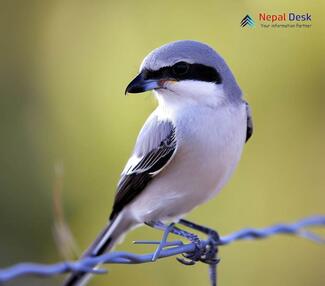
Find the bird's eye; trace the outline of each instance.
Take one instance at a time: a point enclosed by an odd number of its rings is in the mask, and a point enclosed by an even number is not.
[[[179,62],[177,63],[172,66],[172,70],[174,74],[174,75],[178,76],[185,75],[189,70],[189,64],[185,62]]]

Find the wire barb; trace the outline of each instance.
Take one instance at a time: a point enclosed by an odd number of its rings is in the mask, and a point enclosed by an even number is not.
[[[312,216],[300,220],[292,224],[279,224],[259,229],[248,228],[240,230],[228,235],[222,237],[217,241],[211,242],[211,236],[206,240],[200,240],[201,244],[201,250],[205,255],[198,260],[209,264],[209,268],[211,284],[213,286],[217,286],[217,277],[216,266],[219,261],[217,254],[218,247],[230,244],[236,241],[243,240],[254,240],[267,238],[274,235],[283,234],[288,234],[298,236],[312,241],[318,243],[325,243],[325,239],[312,232],[306,230],[307,227],[325,227],[325,216]],[[97,257],[88,257],[77,261],[63,262],[52,264],[20,263],[7,268],[0,269],[0,283],[9,281],[22,276],[32,275],[42,277],[49,277],[58,275],[64,273],[80,271],[98,274],[106,273],[106,270],[100,269],[94,269],[97,264],[135,264],[152,262],[153,254],[135,254],[124,252],[110,252]],[[166,241],[156,257],[157,259],[184,254],[190,258],[194,255],[198,247],[196,243],[183,243],[179,240],[170,242]],[[149,241],[139,241],[135,244],[161,244],[161,242]],[[212,251],[208,252],[212,247],[217,247]]]

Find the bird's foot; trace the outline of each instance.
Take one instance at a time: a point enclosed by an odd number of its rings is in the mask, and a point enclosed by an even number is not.
[[[203,250],[200,251],[200,256],[198,261],[200,261],[211,265],[215,265],[219,263],[220,259],[217,258],[218,248],[218,247],[221,243],[220,242],[220,237],[218,233],[214,230],[210,228],[203,226],[197,224],[186,220],[182,219],[178,222],[181,224],[192,229],[199,231],[207,235],[208,237],[208,242]],[[186,257],[190,254],[186,254],[185,253]]]
[[[180,258],[176,259],[180,262],[186,265],[191,265],[195,264],[195,262],[199,261],[201,256],[203,255],[202,250],[203,249],[201,241],[197,235],[178,228],[175,225],[175,223],[172,223],[168,226],[163,223],[159,221],[154,222],[147,222],[146,224],[152,227],[164,230],[164,233],[161,241],[154,254],[153,253],[152,261],[155,261],[160,256],[161,252],[166,246],[170,246],[167,241],[169,233],[173,233],[174,234],[182,237],[188,240],[192,243],[194,243],[196,247],[194,252],[189,254],[184,254],[184,256],[187,260]]]
[[[215,265],[219,263],[220,259],[217,258],[218,251],[218,247],[220,244],[220,238],[219,234],[215,231],[211,229],[209,229],[208,238],[208,244],[206,245],[205,254],[202,256],[200,261],[211,265]]]
[[[205,246],[199,245],[195,248],[194,252],[188,253],[184,253],[183,256],[185,258],[177,258],[177,260],[181,263],[185,265],[193,265],[197,262],[202,262],[211,265],[215,265],[219,263],[220,259],[217,258],[218,248],[218,244],[213,238],[209,237],[208,242]]]
[[[177,261],[183,264],[188,266],[193,265],[197,262],[201,260],[200,259],[203,254],[204,248],[202,247],[202,243],[201,241],[196,234],[193,234],[183,230],[177,228],[175,234],[183,237],[191,242],[195,245],[195,249],[193,252],[189,253],[184,253],[183,256],[185,258],[181,258],[177,257]]]
[[[174,223],[167,225],[159,221],[145,223],[148,225],[155,228],[163,230],[164,232],[162,239],[159,244],[154,254],[153,253],[152,261],[157,260],[160,256],[163,249],[167,246],[171,246],[167,241],[169,233],[173,233],[186,239],[195,245],[194,251],[190,253],[184,253],[182,258],[176,258],[179,262],[185,265],[193,265],[199,261],[212,265],[216,265],[219,261],[217,257],[218,247],[220,244],[220,237],[216,231],[207,227],[196,224],[182,219],[179,223],[183,225],[206,234],[208,237],[208,243],[205,244],[205,247],[197,235],[176,227]]]
[[[175,227],[174,230],[174,234],[178,235],[185,238],[195,245],[195,249],[193,252],[189,253],[184,253],[182,258],[176,257],[177,261],[185,265],[193,265],[201,259],[202,255],[204,255],[204,248],[201,241],[197,235],[186,231]]]

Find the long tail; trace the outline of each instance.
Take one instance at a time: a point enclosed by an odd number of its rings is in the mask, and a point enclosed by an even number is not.
[[[122,235],[132,227],[132,223],[127,219],[123,216],[123,212],[122,212],[112,220],[109,223],[97,237],[95,241],[92,244],[81,257],[82,258],[93,256],[98,256],[102,254],[107,251],[111,250]],[[85,272],[75,272],[70,274],[64,282],[62,286],[82,286],[87,282],[91,275]]]

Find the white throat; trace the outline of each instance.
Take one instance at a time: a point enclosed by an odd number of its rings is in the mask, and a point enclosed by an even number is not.
[[[226,97],[222,83],[218,85],[216,84],[207,82],[191,80],[184,80],[177,82],[166,82],[163,89],[159,89],[154,91],[154,93],[158,101],[159,105],[168,108],[178,109],[183,107],[197,105],[201,106],[205,106],[213,108],[217,107],[226,101]]]

